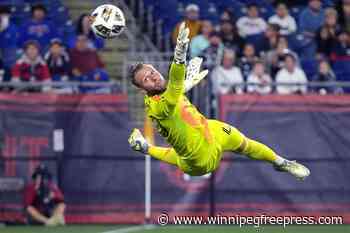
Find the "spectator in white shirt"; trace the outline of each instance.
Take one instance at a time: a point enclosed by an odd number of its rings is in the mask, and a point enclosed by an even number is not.
[[[302,84],[307,84],[308,81],[305,74],[303,70],[297,66],[297,62],[295,57],[291,54],[286,54],[285,57],[284,68],[281,69],[277,74],[276,79],[276,83],[279,84],[290,84],[288,85],[278,85],[276,89],[278,94],[298,94],[302,93],[303,94],[307,92],[307,86]]]
[[[226,94],[232,92],[239,94],[243,93],[243,86],[237,84],[243,84],[243,77],[241,71],[239,67],[235,66],[235,55],[234,51],[229,49],[225,49],[223,56],[222,64],[216,67],[213,71],[211,77],[213,85],[213,91],[215,95]]]
[[[263,94],[267,94],[271,93],[272,89],[270,83],[271,85],[271,79],[270,75],[265,72],[265,67],[262,61],[257,61],[254,65],[252,73],[248,76],[247,82],[253,85],[248,85],[247,92],[252,93]]]
[[[271,24],[276,24],[280,26],[280,34],[284,36],[286,36],[296,32],[297,28],[297,25],[295,19],[291,16],[289,14],[288,9],[285,3],[279,3],[277,6],[276,10],[276,14],[270,17],[268,21]]]
[[[255,4],[250,4],[248,7],[247,16],[240,17],[236,24],[238,29],[239,34],[241,37],[245,37],[259,34],[263,33],[266,29],[267,25],[264,19],[260,17],[259,16],[259,10],[257,5]]]

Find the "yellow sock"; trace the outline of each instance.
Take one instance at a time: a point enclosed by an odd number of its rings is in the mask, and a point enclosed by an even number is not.
[[[172,165],[177,165],[178,154],[176,152],[173,148],[169,148],[153,146],[150,146],[148,150],[148,154],[154,158],[168,163]]]
[[[282,157],[280,157],[271,149],[267,146],[261,143],[251,139],[246,138],[245,143],[245,145],[242,145],[241,150],[236,152],[238,152],[249,157],[253,159],[267,161],[273,163],[279,163],[278,160]]]

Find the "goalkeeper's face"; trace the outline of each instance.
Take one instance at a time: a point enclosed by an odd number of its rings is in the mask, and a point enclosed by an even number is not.
[[[140,69],[140,70],[136,72],[135,77],[135,81],[138,87],[146,91],[148,95],[157,95],[163,93],[166,89],[166,81],[163,77],[152,65],[146,64]]]

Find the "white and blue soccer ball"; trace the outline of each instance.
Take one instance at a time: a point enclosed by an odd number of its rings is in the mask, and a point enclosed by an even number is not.
[[[126,25],[125,18],[124,14],[121,9],[114,5],[108,4],[98,6],[92,13],[91,16],[91,27],[93,31],[96,35],[105,39],[110,39],[116,37],[122,33]]]

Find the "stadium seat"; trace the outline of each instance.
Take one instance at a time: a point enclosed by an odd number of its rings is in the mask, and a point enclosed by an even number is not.
[[[64,25],[59,29],[62,30],[63,30],[63,42],[64,40],[65,44],[68,44],[69,39],[70,41],[71,36],[75,34],[75,26],[73,24],[72,20],[67,20]]]
[[[275,14],[275,10],[273,6],[271,4],[267,4],[262,6],[261,5],[260,12],[261,16],[266,20],[268,20],[268,18]]]
[[[290,15],[296,20],[296,23],[298,23],[299,17],[300,14],[305,7],[306,6],[294,6],[296,7],[292,7],[289,11]]]
[[[5,65],[5,66],[10,67],[15,64],[16,60],[19,58],[19,54],[17,48],[5,48],[1,50],[2,54],[2,58]]]
[[[263,33],[260,34],[248,36],[245,38],[246,42],[254,45],[257,50],[261,49],[262,46],[261,43],[263,40],[262,40],[264,36]]]
[[[350,61],[335,61],[333,64],[333,68],[335,73],[339,73],[348,74],[350,75]],[[349,82],[350,79],[350,76],[347,78]]]
[[[24,0],[12,0],[8,1],[1,1],[0,0],[1,4],[6,4],[6,5],[10,4],[12,6],[17,6],[15,7],[20,6],[22,6],[24,4]]]
[[[340,81],[346,82],[350,81],[350,61],[335,61],[332,66],[335,74],[336,74],[337,80]],[[350,87],[345,87],[347,88],[343,88],[344,92],[346,93],[350,93]]]
[[[17,25],[21,24],[25,19],[29,18],[30,15],[28,11],[27,13],[25,6],[13,6],[11,9],[11,18],[13,22]]]
[[[171,0],[167,1],[160,1],[159,4],[154,7],[154,13],[156,17],[157,18],[161,18],[166,17],[166,15],[170,14],[174,14],[174,11],[177,11],[178,5],[177,0]]]
[[[160,1],[158,0],[143,0],[144,6],[150,6],[151,5],[155,7],[159,5]]]
[[[323,0],[323,5],[325,8],[330,7],[334,7],[335,6],[335,2],[332,0]]]
[[[303,43],[301,43],[304,39],[304,35],[300,33],[295,33],[288,36],[287,37],[288,42],[289,46],[289,48],[299,54],[302,50],[304,47]]]
[[[344,72],[340,70],[334,70],[334,71],[336,75],[337,81],[345,82],[349,82],[350,80],[350,73]],[[344,92],[349,94],[350,92],[350,87],[344,87],[343,90]]]
[[[200,14],[200,18],[203,19],[210,20],[212,23],[217,24],[219,23],[219,15],[218,10],[215,5],[211,3],[209,8],[207,9],[202,10]]]
[[[25,0],[25,2],[32,4],[49,4],[50,0]]]
[[[169,12],[165,17],[164,15],[161,19],[163,20],[163,32],[165,33],[172,32],[176,25],[176,24],[182,20],[182,16],[176,11],[172,11],[174,12]]]
[[[245,4],[242,3],[238,1],[232,0],[227,0],[225,1],[215,1],[216,4],[219,12],[221,12],[225,9],[231,9],[235,18],[237,18],[241,17],[245,15]]]
[[[208,5],[208,0],[182,0],[181,3],[182,1],[185,5],[185,6],[189,4],[195,4],[199,6],[200,7],[207,5]]]
[[[68,9],[63,6],[60,7],[56,8],[50,11],[49,14],[49,18],[51,18],[55,24],[60,25],[64,25],[64,24],[67,20],[69,17]]]
[[[303,59],[300,61],[301,65],[301,66],[305,73],[308,79],[308,80],[312,80],[313,76],[317,73],[318,67],[318,61],[315,59]]]

